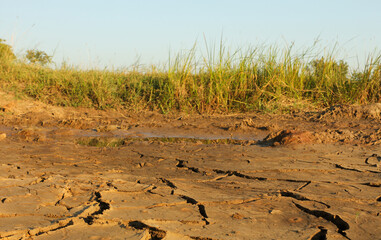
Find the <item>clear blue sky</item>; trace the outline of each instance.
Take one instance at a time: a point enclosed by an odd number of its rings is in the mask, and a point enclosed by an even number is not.
[[[268,0],[264,1],[248,0],[110,0],[0,0],[0,36],[13,46],[17,54],[22,55],[28,49],[39,49],[54,55],[53,61],[60,63],[64,60],[74,65],[84,67],[127,67],[139,58],[141,64],[154,64],[167,62],[169,51],[177,52],[183,49],[190,49],[195,41],[203,48],[204,34],[209,42],[218,42],[222,34],[226,45],[233,48],[275,43],[282,47],[293,42],[300,48],[309,47],[318,37],[321,45],[329,48],[338,43],[343,57],[353,63],[357,56],[362,62],[368,54],[381,47],[381,0]]]

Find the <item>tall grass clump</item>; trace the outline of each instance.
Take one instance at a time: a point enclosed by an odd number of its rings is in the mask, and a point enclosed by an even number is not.
[[[50,56],[39,50],[28,50],[27,55],[28,61],[16,58],[11,49],[3,40],[0,44],[0,85],[5,90],[11,90],[54,105],[81,107],[90,107],[99,109],[116,108],[127,108],[137,111],[143,109],[155,110],[165,113],[172,111],[180,111],[204,113],[221,112],[241,112],[257,110],[275,111],[316,107],[325,107],[336,104],[363,104],[381,102],[381,54],[375,53],[369,57],[364,69],[351,69],[344,60],[336,58],[334,53],[322,54],[313,48],[300,52],[294,50],[293,45],[283,48],[275,46],[262,46],[242,48],[231,51],[221,42],[212,46],[205,43],[205,50],[200,49],[195,44],[190,50],[171,55],[167,63],[162,66],[153,66],[141,69],[137,68],[126,70],[101,70],[97,69],[85,70],[65,65],[58,67],[51,67]]]
[[[356,102],[362,104],[367,103],[380,102],[381,98],[381,54],[377,55],[373,54],[374,55],[369,55],[364,69],[362,71],[354,72],[351,76],[351,82],[354,86],[353,91],[354,91],[353,96],[356,100]]]

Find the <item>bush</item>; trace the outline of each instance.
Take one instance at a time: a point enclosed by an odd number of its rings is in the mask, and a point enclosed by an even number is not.
[[[52,56],[47,55],[44,51],[36,50],[27,50],[26,58],[27,58],[30,63],[35,64],[39,64],[43,66],[49,63],[51,63],[52,59]]]
[[[7,62],[12,61],[16,59],[16,57],[12,50],[12,47],[7,44],[5,44],[5,40],[1,39],[0,40],[0,61],[3,62]]]

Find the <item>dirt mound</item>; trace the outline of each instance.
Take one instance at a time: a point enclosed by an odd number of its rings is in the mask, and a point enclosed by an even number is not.
[[[272,145],[276,146],[279,145],[284,145],[302,143],[309,143],[316,142],[317,140],[316,136],[311,132],[307,131],[289,130],[283,130],[281,131],[275,132],[270,134],[265,138],[263,142]]]

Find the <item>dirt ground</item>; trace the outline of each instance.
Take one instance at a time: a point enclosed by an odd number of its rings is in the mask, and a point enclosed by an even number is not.
[[[134,113],[113,110],[99,111],[88,109],[55,107],[31,100],[17,100],[11,95],[0,92],[0,239],[166,239],[196,239],[200,240],[235,239],[381,239],[381,104],[362,106],[337,106],[316,112],[298,112],[279,115],[260,113],[221,115],[190,115],[184,114],[162,115],[150,112]]]

